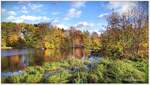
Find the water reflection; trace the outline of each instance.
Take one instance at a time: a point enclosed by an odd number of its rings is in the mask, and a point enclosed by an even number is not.
[[[5,71],[15,71],[20,69],[20,70],[24,68],[26,66],[22,61],[22,57],[18,55],[14,55],[10,57],[2,57],[2,63],[1,64],[2,72]]]
[[[69,57],[76,56],[77,58],[81,58],[81,57],[85,56],[85,53],[83,48],[76,48],[72,49],[67,49],[69,50],[63,49],[48,49],[44,50],[40,49],[21,49],[3,50],[1,51],[2,57],[2,61],[1,66],[2,72],[13,72],[18,71],[23,69],[27,66],[41,65],[45,62],[60,61],[65,59]]]
[[[73,49],[73,55],[77,57],[78,58],[83,58],[81,57],[85,56],[84,48],[75,47],[77,48]]]

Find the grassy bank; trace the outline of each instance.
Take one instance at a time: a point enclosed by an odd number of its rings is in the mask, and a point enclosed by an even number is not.
[[[124,59],[122,60],[116,59],[102,58],[100,62],[101,63],[95,63],[93,68],[89,70],[86,70],[84,66],[89,64],[89,62],[88,60],[83,62],[81,60],[73,58],[71,58],[69,59],[64,61],[56,62],[49,62],[45,63],[41,66],[32,66],[28,67],[25,69],[25,73],[18,75],[7,77],[2,77],[2,82],[5,83],[21,83],[19,82],[26,83],[44,83],[42,82],[49,83],[147,83],[148,81],[148,65],[146,62],[142,61],[135,61]]]

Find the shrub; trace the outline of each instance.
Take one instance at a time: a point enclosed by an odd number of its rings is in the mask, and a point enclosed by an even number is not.
[[[106,57],[107,58],[102,58],[100,62],[100,64],[106,65],[111,63],[113,60],[110,59]]]
[[[139,81],[139,82],[148,82],[148,64],[145,62],[144,61],[131,61],[131,60],[124,60],[124,62],[128,63],[128,64],[131,64],[136,70],[139,70],[136,73],[138,73],[137,76],[139,76],[139,74],[142,74],[144,77],[140,79],[144,81]],[[144,79],[144,80],[143,79]]]
[[[122,54],[122,49],[117,47],[115,46],[117,45],[112,45],[110,46],[108,45],[101,48],[102,53],[101,51],[101,54],[102,56],[106,56],[111,58],[114,59],[120,58]]]
[[[144,75],[144,73],[140,71],[133,66],[131,66],[133,65],[120,60],[114,60],[112,63],[108,64],[106,70],[104,74],[105,76],[105,80],[106,78],[105,82],[114,82],[112,83],[117,82],[131,82],[129,83],[134,82],[145,82]]]
[[[81,67],[85,64],[81,61],[82,60],[72,57],[67,60],[67,61],[71,68],[72,67],[77,66],[77,67]]]
[[[7,77],[5,81],[8,83],[20,83],[21,81],[20,76],[17,75],[16,77],[16,75],[14,76]]]
[[[47,62],[49,63],[45,63],[43,66],[43,68],[47,71],[54,71],[62,69],[60,65],[62,64],[59,62]]]
[[[90,61],[89,60],[85,60],[84,63],[86,65],[90,64]]]
[[[7,80],[7,76],[3,76],[2,78],[1,76],[1,82],[3,83],[7,83],[6,78]]]
[[[72,83],[87,83],[88,81],[88,72],[86,72],[78,71],[74,73],[73,74],[70,79]]]
[[[61,72],[54,75],[50,75],[46,80],[46,82],[51,83],[64,83],[69,82],[69,78],[71,75],[68,71],[64,70],[65,71],[61,71]]]
[[[125,62],[130,64],[134,66],[134,67],[140,71],[145,72],[148,70],[148,64],[146,62],[142,61],[134,61],[134,62],[130,60],[124,60]]]
[[[92,72],[96,75],[98,76],[98,82],[103,82],[104,80],[104,73],[106,69],[106,65],[104,64],[99,64],[95,67],[97,68],[93,71]]]
[[[44,69],[42,67],[38,66],[31,66],[33,67],[28,67],[25,69],[26,73],[31,74],[42,73],[40,74],[44,73]]]
[[[39,74],[38,73],[34,74],[29,74],[25,77],[24,81],[28,83],[38,83],[42,81],[43,79],[43,74]]]
[[[127,74],[123,75],[122,82],[129,83],[144,83],[145,81],[144,77],[144,73],[139,71],[136,69],[132,69],[127,72],[125,73]]]
[[[43,68],[39,66],[34,66],[36,67],[27,67],[25,70],[27,74],[24,79],[24,82],[30,83],[34,83],[41,82],[43,80],[44,70]]]
[[[91,83],[95,83],[99,82],[99,76],[93,73],[89,73],[88,76],[88,81],[86,82]]]
[[[61,61],[61,65],[60,66],[64,68],[69,68],[70,65],[67,61],[66,59],[65,61]]]
[[[6,77],[4,81],[3,79],[4,82],[9,83],[19,83],[24,82],[24,79],[26,75],[26,73],[22,73],[24,74],[15,75]]]

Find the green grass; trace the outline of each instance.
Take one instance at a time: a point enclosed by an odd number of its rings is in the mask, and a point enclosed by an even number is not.
[[[69,78],[71,75],[68,71],[64,70],[60,72],[55,75],[52,75],[45,79],[45,82],[48,83],[65,83],[69,82]]]
[[[141,61],[136,61],[125,59],[121,59],[123,60],[118,59],[102,58],[99,63],[95,63],[95,67],[88,71],[84,69],[84,65],[90,64],[89,63],[89,61],[87,59],[84,63],[82,60],[73,58],[71,58],[66,60],[58,62],[49,62],[45,63],[41,66],[32,66],[28,67],[25,69],[25,73],[22,74],[9,77],[2,78],[2,82],[4,83],[8,82],[6,83],[147,83],[148,81],[148,66],[147,62]],[[70,71],[71,68],[75,68],[76,67],[80,68],[74,72]],[[45,78],[45,73],[46,73],[50,74],[46,77]]]

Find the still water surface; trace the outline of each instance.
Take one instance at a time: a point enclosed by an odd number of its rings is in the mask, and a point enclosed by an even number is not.
[[[44,50],[40,49],[15,49],[5,50],[1,50],[1,69],[2,73],[11,72],[16,72],[22,70],[28,66],[42,65],[45,62],[60,61],[68,58],[69,57],[74,56],[78,58],[82,58],[83,56],[87,56],[87,54],[85,53],[83,48],[77,48],[70,50],[71,49],[67,50],[61,49],[62,50],[54,49],[56,50],[52,49],[48,49]]]

